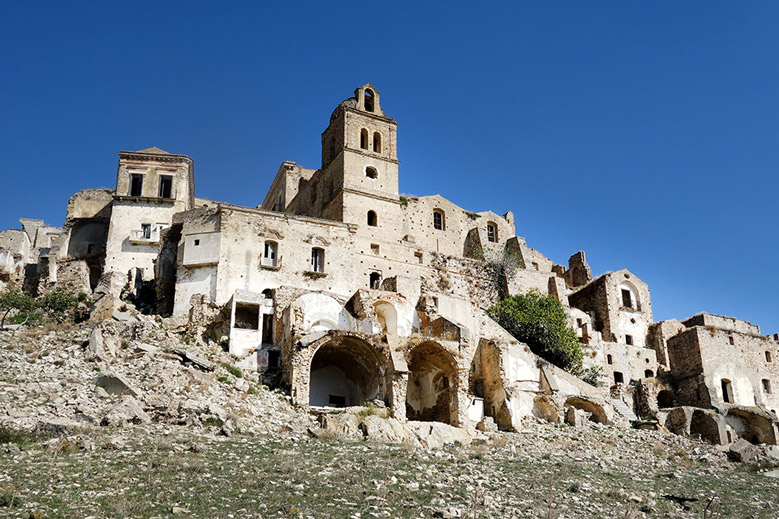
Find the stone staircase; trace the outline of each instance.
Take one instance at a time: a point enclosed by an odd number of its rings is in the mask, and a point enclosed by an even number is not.
[[[616,411],[625,418],[630,421],[637,421],[638,419],[633,410],[629,408],[621,398],[611,398],[611,401]]]

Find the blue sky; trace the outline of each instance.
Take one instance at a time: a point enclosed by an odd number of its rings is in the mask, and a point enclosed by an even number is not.
[[[703,310],[753,321],[767,334],[779,331],[776,295],[779,291],[776,201],[779,196],[779,3],[773,2],[458,2],[392,3],[300,2],[5,2],[0,20],[0,176],[0,228],[18,227],[18,217],[42,218],[51,225],[62,225],[68,197],[79,189],[114,185],[119,151],[156,147],[194,157],[197,196],[252,206],[261,203],[280,162],[291,159],[306,167],[320,166],[320,136],[335,105],[369,80],[381,91],[384,110],[399,122],[400,190],[411,195],[441,194],[469,210],[514,211],[518,236],[560,264],[583,248],[595,274],[626,267],[650,285],[655,319],[683,318]]]

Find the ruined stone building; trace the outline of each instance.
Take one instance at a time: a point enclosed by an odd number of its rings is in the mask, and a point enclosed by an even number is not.
[[[439,196],[400,196],[397,123],[385,113],[379,92],[369,83],[336,106],[322,135],[320,168],[309,169],[283,161],[262,203],[252,208],[195,198],[193,159],[154,148],[120,153],[115,190],[82,190],[70,199],[63,228],[46,228],[41,221],[22,220],[23,229],[0,233],[0,283],[25,283],[31,290],[44,291],[58,285],[93,294],[103,311],[121,296],[135,295],[150,310],[165,315],[185,315],[238,357],[241,365],[262,371],[267,380],[283,387],[302,405],[343,407],[381,400],[400,420],[434,420],[462,426],[493,423],[510,430],[526,415],[573,422],[581,415],[606,424],[653,417],[679,433],[696,434],[720,443],[736,437],[776,443],[777,339],[761,335],[757,326],[736,319],[700,314],[685,321],[654,322],[648,285],[626,269],[593,278],[583,252],[573,253],[566,266],[555,264],[516,235],[513,213],[470,212]],[[502,295],[533,291],[556,296],[565,308],[585,351],[585,367],[602,367],[608,387],[595,387],[537,357],[483,312]],[[505,250],[517,257],[520,269],[498,272],[487,259],[501,256]]]

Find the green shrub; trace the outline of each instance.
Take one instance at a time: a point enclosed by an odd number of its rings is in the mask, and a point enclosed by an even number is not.
[[[223,363],[222,366],[226,371],[232,375],[237,378],[242,378],[243,376],[242,371],[236,367],[232,365],[227,363]]]
[[[12,311],[16,310],[19,315],[25,315],[25,321],[36,308],[36,300],[30,295],[17,288],[8,286],[0,295],[0,309],[3,313],[0,323],[0,329],[4,328],[5,322],[7,317]]]
[[[213,416],[209,416],[209,417],[204,420],[203,419],[203,424],[207,426],[223,427],[222,426],[224,425],[224,421],[217,417]]]
[[[603,368],[600,366],[593,366],[583,370],[581,375],[581,379],[586,382],[596,387],[603,387],[605,384],[603,380]]]
[[[62,288],[56,288],[55,290],[39,298],[38,304],[41,309],[52,316],[58,321],[63,321],[76,306],[78,302],[77,296],[74,295]]]
[[[554,364],[578,376],[582,370],[582,351],[574,330],[567,325],[567,317],[561,302],[553,295],[542,295],[538,292],[533,292],[508,297],[487,309],[487,314],[518,340],[527,344],[534,353]]]

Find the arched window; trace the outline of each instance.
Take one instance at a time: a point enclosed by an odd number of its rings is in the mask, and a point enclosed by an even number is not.
[[[490,221],[487,225],[487,238],[489,242],[498,242],[498,232],[497,225]]]
[[[379,132],[375,132],[373,136],[373,151],[379,153],[381,153],[382,149],[381,140],[381,135]]]
[[[640,310],[640,304],[639,300],[637,296],[637,292],[633,286],[627,283],[622,283],[619,285],[620,293],[621,307],[636,310]]]
[[[369,89],[364,90],[364,102],[365,110],[369,112],[374,112],[374,93]]]
[[[360,135],[360,148],[363,149],[367,150],[368,148],[368,132],[366,129],[362,129]]]
[[[445,230],[445,214],[441,209],[436,209],[433,213],[433,221],[434,229],[441,230]]]
[[[368,226],[377,226],[377,215],[375,211],[371,210],[367,212],[367,222]]]
[[[368,166],[366,169],[366,175],[368,178],[375,179],[378,177],[378,172],[375,167]]]
[[[369,276],[369,284],[371,289],[379,289],[380,287],[380,281],[381,275],[377,272],[371,272]]]
[[[277,259],[278,243],[271,241],[266,241],[264,244],[264,252],[262,260],[262,265],[275,267],[277,264]]]

